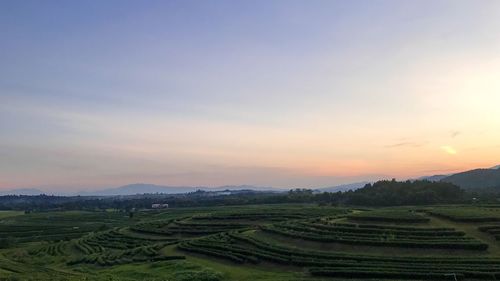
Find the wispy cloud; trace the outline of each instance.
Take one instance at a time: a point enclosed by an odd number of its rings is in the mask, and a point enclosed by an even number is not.
[[[496,105],[500,103],[500,60],[497,56],[500,36],[484,36],[483,29],[494,35],[499,32],[500,1],[477,4],[470,1],[459,4],[434,1],[366,1],[366,9],[340,1],[303,1],[283,8],[283,1],[229,1],[215,5],[205,1],[198,6],[186,1],[158,1],[158,5],[143,5],[137,13],[138,3],[120,0],[120,18],[113,18],[115,5],[91,0],[71,2],[62,9],[57,1],[35,6],[19,1],[0,11],[1,30],[11,30],[3,33],[0,72],[0,186],[18,187],[52,185],[58,188],[90,188],[140,182],[174,185],[207,185],[246,184],[282,186],[323,186],[380,178],[403,178],[420,170],[451,166],[472,167],[500,160],[500,131]],[[91,14],[98,3],[99,14]]]
[[[409,147],[415,147],[413,148],[421,147],[426,144],[423,142],[400,142],[398,143],[387,145],[384,147],[391,148]]]

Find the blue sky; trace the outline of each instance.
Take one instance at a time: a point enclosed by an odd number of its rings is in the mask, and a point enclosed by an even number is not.
[[[139,182],[179,185],[255,184],[286,187],[301,186],[323,186],[353,181],[386,177],[404,178],[434,172],[446,172],[495,164],[500,155],[498,126],[500,122],[494,105],[500,103],[500,3],[496,1],[50,1],[1,1],[0,9],[0,188],[23,187],[69,188],[93,188]]]

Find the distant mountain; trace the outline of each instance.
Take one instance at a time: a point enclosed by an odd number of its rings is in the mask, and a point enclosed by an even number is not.
[[[440,181],[445,178],[451,175],[434,175],[432,176],[424,176],[417,179],[420,180],[426,180],[434,182],[439,181]]]
[[[354,183],[339,185],[330,187],[320,188],[316,189],[316,191],[323,192],[336,192],[340,191],[342,192],[346,191],[353,190],[353,191],[364,187],[367,184],[371,182],[356,182],[358,183]]]
[[[7,195],[35,195],[46,194],[46,193],[38,189],[30,188],[25,188],[23,189],[16,189],[4,191],[0,191],[0,196]]]
[[[215,191],[236,190],[244,190],[263,191],[288,191],[289,189],[290,188],[284,189],[272,187],[264,187],[248,185],[225,185],[227,186],[223,186],[210,188],[203,187],[198,189],[209,191]]]
[[[177,186],[166,186],[150,184],[140,183],[132,184],[119,187],[93,191],[85,191],[77,192],[78,195],[87,196],[120,196],[142,194],[178,194],[192,192],[199,190],[208,191],[243,190],[266,191],[279,191],[281,190],[270,187],[257,187],[249,185],[228,186],[214,187],[213,188],[207,187],[199,187]]]
[[[495,166],[489,169],[500,169],[500,165],[496,165],[498,166]]]
[[[496,167],[489,169],[477,169],[459,173],[444,178],[440,181],[449,182],[459,186],[465,189],[496,188],[500,189],[500,169]]]
[[[93,191],[83,191],[77,192],[78,195],[89,196],[89,195],[96,196],[120,196],[142,194],[153,194],[157,193],[170,194],[183,193],[192,192],[198,189],[194,187],[167,186],[156,185],[152,184],[138,183],[136,184],[131,184],[119,187]]]

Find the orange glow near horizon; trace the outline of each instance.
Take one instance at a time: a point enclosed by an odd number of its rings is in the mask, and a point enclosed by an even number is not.
[[[0,189],[37,187],[56,190],[91,189],[118,186],[137,182],[183,186],[254,185],[284,187],[314,187],[391,178],[404,179],[500,165],[500,1],[391,1],[365,1],[361,10],[357,1],[299,1],[289,5],[283,1],[233,1],[213,3],[197,2],[204,9],[194,9],[190,1],[160,1],[137,12],[135,3],[124,1],[118,19],[113,6],[96,1],[96,12],[111,15],[102,18],[85,13],[87,1],[73,1],[62,8],[54,2],[30,8],[28,3],[16,4],[10,9],[0,9],[0,29],[5,26],[0,62]]]

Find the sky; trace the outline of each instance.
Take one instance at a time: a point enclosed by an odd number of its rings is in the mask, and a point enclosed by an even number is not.
[[[323,1],[319,0],[191,1],[134,1],[118,0],[58,1],[2,0],[0,4],[0,189],[35,187],[56,190],[90,190],[139,182],[167,185],[208,186],[245,184],[281,187],[317,187],[384,178],[406,179],[424,175],[443,174],[500,164],[500,1],[474,0],[390,0]]]

